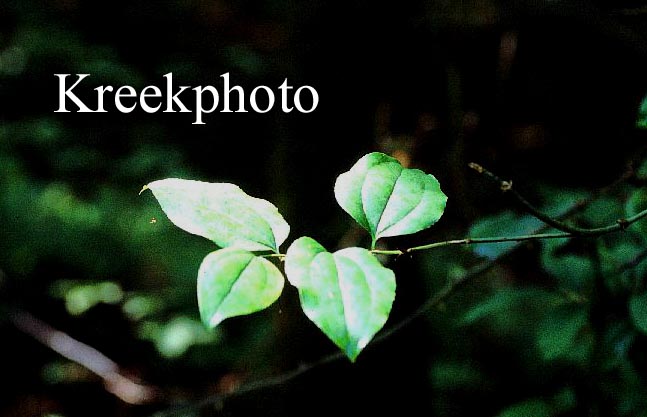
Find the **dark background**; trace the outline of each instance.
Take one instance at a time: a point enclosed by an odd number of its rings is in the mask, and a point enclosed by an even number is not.
[[[368,347],[352,365],[343,359],[311,369],[299,377],[200,407],[199,401],[318,360],[336,349],[301,313],[295,289],[288,287],[270,310],[229,320],[212,333],[200,325],[195,298],[195,276],[201,259],[213,248],[209,242],[178,230],[167,220],[150,194],[137,195],[143,184],[169,176],[238,184],[251,195],[273,201],[291,226],[290,241],[306,234],[330,248],[368,243],[335,202],[332,189],[336,177],[366,152],[382,151],[436,175],[449,199],[446,214],[431,230],[385,243],[394,248],[482,233],[492,236],[526,233],[540,229],[496,188],[466,167],[474,160],[509,179],[534,202],[557,214],[582,202],[571,220],[585,226],[601,226],[627,215],[629,204],[642,204],[644,132],[636,128],[639,106],[647,90],[647,14],[639,1],[422,1],[385,3],[353,0],[339,5],[321,1],[53,1],[11,0],[0,3],[0,324],[2,387],[0,416],[140,416],[171,408],[176,415],[303,415],[311,412],[450,416],[465,415],[646,416],[645,326],[640,314],[644,244],[642,228],[597,240],[576,240],[560,246],[538,243],[507,248],[454,248],[388,260],[398,279],[398,294],[387,328],[407,318],[453,276],[494,257],[495,261],[485,274],[478,274],[441,304],[382,342]],[[57,113],[57,73],[91,73],[83,83],[88,94],[98,85],[164,86],[162,75],[171,71],[176,85],[220,85],[225,72],[249,94],[256,85],[310,85],[319,92],[319,106],[312,114],[282,113],[278,104],[267,114],[212,113],[204,116],[205,125],[193,125],[193,113],[119,113],[107,99],[108,114]],[[107,355],[128,377],[154,386],[162,394],[143,405],[129,405],[108,392],[101,379],[19,330],[25,312]]]

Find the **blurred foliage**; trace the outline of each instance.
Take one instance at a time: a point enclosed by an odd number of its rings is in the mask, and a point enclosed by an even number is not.
[[[224,392],[269,375],[279,375],[334,350],[285,296],[268,310],[210,332],[200,326],[195,297],[195,271],[212,244],[174,228],[151,198],[137,195],[143,185],[159,178],[176,177],[237,183],[254,195],[275,202],[298,236],[308,229],[326,247],[366,244],[370,238],[353,229],[329,193],[336,175],[365,152],[382,151],[436,175],[449,199],[446,212],[435,230],[388,242],[395,248],[470,235],[495,236],[543,231],[545,226],[516,209],[497,189],[464,168],[471,159],[514,181],[516,189],[547,212],[583,227],[604,226],[647,207],[645,148],[647,72],[647,23],[634,2],[562,0],[541,2],[428,0],[394,5],[351,0],[343,5],[323,2],[142,1],[11,0],[0,3],[0,337],[5,342],[0,364],[6,384],[0,399],[1,416],[138,416]],[[445,248],[390,261],[398,277],[398,292],[388,327],[407,317],[447,283],[490,261],[487,270],[472,277],[440,306],[382,343],[367,349],[353,366],[342,362],[319,367],[291,382],[234,397],[215,408],[178,410],[177,415],[301,415],[315,403],[320,413],[360,410],[363,414],[525,416],[647,416],[647,261],[647,220],[621,233],[590,239]],[[92,85],[149,85],[169,70],[185,85],[217,84],[219,74],[229,71],[242,86],[277,85],[284,79],[317,87],[322,101],[311,115],[216,114],[199,128],[185,114],[56,114],[56,73],[91,73]],[[111,395],[97,377],[18,331],[8,319],[13,308],[21,308],[115,360],[128,375],[161,388],[164,397],[152,405],[130,406]]]
[[[451,308],[462,315],[461,326],[468,326],[470,339],[481,332],[487,345],[493,343],[514,356],[519,368],[508,377],[523,380],[528,377],[535,387],[543,386],[541,397],[526,399],[505,408],[498,416],[534,415],[553,416],[586,413],[595,410],[605,415],[643,415],[645,409],[644,356],[642,352],[647,314],[644,281],[647,265],[645,258],[647,244],[643,230],[645,222],[641,222],[618,235],[606,235],[595,241],[583,239],[547,240],[529,245],[510,243],[474,248],[474,253],[484,258],[497,260],[497,266],[488,272],[490,291],[484,293],[482,284],[472,283],[470,302],[457,303]],[[624,184],[596,195],[587,196],[581,193],[545,193],[559,198],[567,209],[569,220],[580,226],[598,227],[632,215],[646,207],[642,185],[632,186]],[[469,235],[477,236],[498,235],[509,236],[549,230],[529,217],[507,210],[474,222]],[[448,391],[478,387],[484,379],[493,385],[492,376],[466,366],[459,361],[446,363],[442,369],[456,370],[453,379],[459,387],[437,385]],[[513,259],[523,251],[530,252],[539,264],[525,262],[523,281],[517,281]],[[558,217],[560,212],[544,206],[544,211]],[[470,361],[483,355],[471,352]],[[595,395],[602,395],[603,401],[597,401]],[[484,367],[488,361],[478,361]],[[551,187],[539,186],[545,191]]]
[[[639,108],[639,113],[637,121],[637,127],[645,129],[646,127],[647,129],[647,95],[642,101]]]

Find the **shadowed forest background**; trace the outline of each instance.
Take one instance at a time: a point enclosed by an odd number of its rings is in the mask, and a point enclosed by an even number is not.
[[[137,195],[143,185],[166,176],[238,184],[250,195],[273,201],[292,227],[289,241],[307,234],[331,249],[368,243],[368,238],[334,202],[334,179],[366,152],[381,151],[435,175],[449,198],[446,213],[431,230],[385,242],[391,249],[462,237],[519,235],[547,230],[492,184],[467,167],[472,160],[514,183],[516,189],[545,211],[584,227],[606,226],[647,206],[646,132],[636,124],[647,89],[647,11],[633,1],[419,1],[384,4],[355,0],[337,6],[325,1],[55,1],[12,0],[0,2],[0,324],[1,416],[145,416],[168,411],[175,416],[302,416],[313,412],[445,416],[647,416],[647,221],[599,238],[446,248],[385,260],[396,272],[399,291],[386,330],[409,317],[452,278],[487,264],[439,304],[388,338],[367,348],[353,365],[344,359],[314,367],[296,378],[200,405],[201,401],[314,362],[337,349],[300,311],[296,289],[288,286],[278,302],[264,312],[228,320],[211,332],[199,322],[195,284],[198,265],[214,244],[173,227],[150,194]],[[89,73],[91,85],[161,86],[168,71],[179,85],[222,85],[219,75],[226,72],[248,92],[257,85],[311,85],[319,92],[319,107],[311,114],[272,112],[265,114],[212,113],[197,127],[189,113],[57,113],[57,73]],[[128,384],[116,386],[51,350],[55,330],[102,353],[117,365],[119,375],[152,389],[138,396]],[[135,398],[132,405],[115,393]]]

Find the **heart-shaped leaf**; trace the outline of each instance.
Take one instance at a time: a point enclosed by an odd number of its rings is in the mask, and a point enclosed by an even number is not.
[[[340,206],[371,234],[374,243],[381,237],[396,236],[414,233],[426,229],[438,221],[444,211],[447,199],[435,177],[416,169],[404,169],[396,159],[381,153],[374,152],[364,156],[348,171],[339,176],[335,185],[335,195]]]
[[[286,274],[291,284],[298,288],[302,307],[307,317],[312,321],[353,361],[373,337],[386,323],[395,297],[395,277],[391,270],[382,266],[378,260],[367,250],[360,248],[347,248],[334,253],[329,253],[316,241],[308,237],[301,237],[290,246],[286,254],[285,265]]]
[[[235,185],[227,183],[214,183],[170,178],[152,182],[143,188],[151,190],[169,219],[177,226],[190,233],[208,238],[221,247],[234,247],[251,251],[261,251],[270,250],[278,252],[278,248],[285,240],[289,233],[289,227],[274,205],[265,200],[251,197]]]
[[[284,278],[280,271],[268,260],[241,249],[231,248],[226,248],[208,254],[204,259],[199,269],[197,287],[198,303],[201,317],[204,323],[210,327],[215,327],[226,318],[249,314],[266,308],[279,298],[283,288]]]

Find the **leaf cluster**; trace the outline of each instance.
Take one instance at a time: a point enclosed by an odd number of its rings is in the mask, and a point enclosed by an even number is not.
[[[285,260],[285,277],[298,290],[302,309],[307,317],[353,361],[387,321],[395,298],[396,283],[393,271],[385,267],[369,249],[357,247],[347,248],[331,253],[311,237],[301,237],[292,242],[285,254],[280,253],[280,247],[288,237],[289,225],[270,202],[249,196],[236,185],[170,178],[152,182],[143,188],[151,190],[169,219],[177,226],[188,232],[210,239],[220,248],[205,257],[199,269],[197,283],[198,305],[203,322],[213,328],[227,318],[249,314],[267,308],[279,298],[284,285],[284,274],[269,259]],[[404,168],[395,158],[376,152],[365,155],[349,170],[338,177],[334,189],[337,202],[357,223],[370,233],[373,250],[378,239],[415,233],[428,228],[437,222],[444,210],[447,199],[435,177],[416,169]]]

